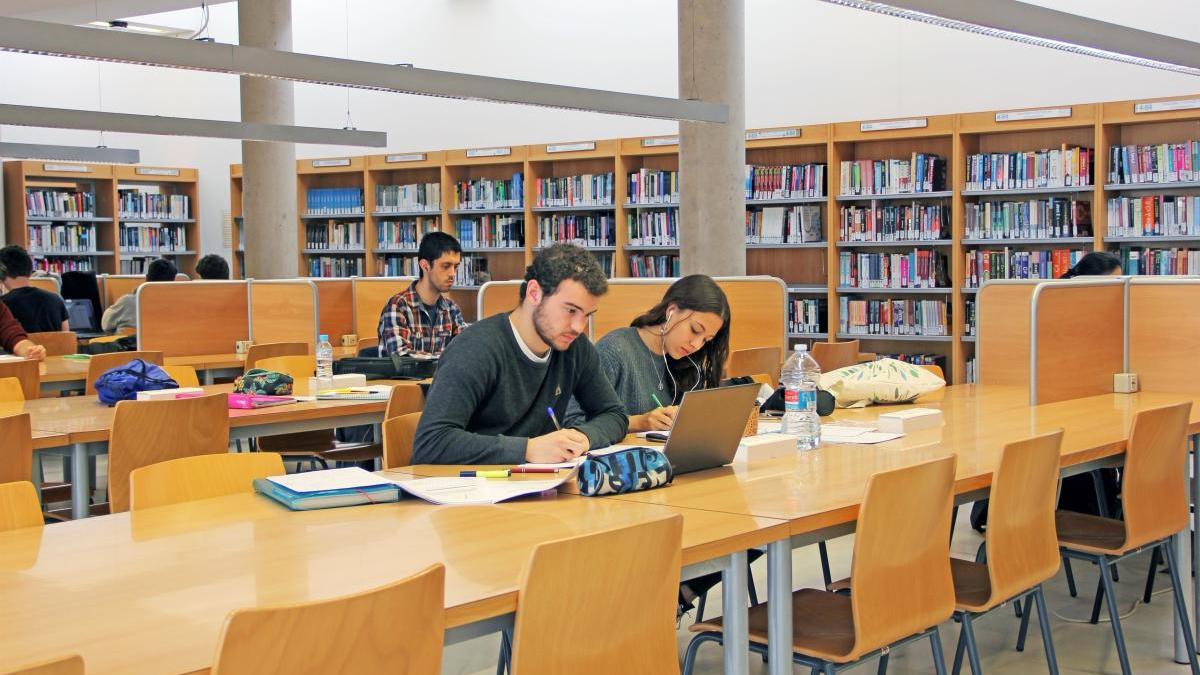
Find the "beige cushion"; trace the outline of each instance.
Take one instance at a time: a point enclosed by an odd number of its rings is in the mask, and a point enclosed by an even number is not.
[[[834,395],[838,407],[856,407],[877,403],[899,403],[910,402],[921,396],[944,387],[945,381],[925,368],[893,359],[886,358],[875,361],[849,366],[822,374],[819,386]]]

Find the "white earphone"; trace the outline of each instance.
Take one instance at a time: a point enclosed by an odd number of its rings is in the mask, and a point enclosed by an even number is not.
[[[671,371],[667,359],[667,351],[665,345],[665,336],[668,331],[667,326],[673,314],[674,310],[668,310],[660,332],[662,357],[664,362],[664,368],[672,382],[673,397],[678,395],[678,384]],[[699,367],[690,355],[686,357],[699,374]],[[696,383],[688,391],[695,391],[699,386],[701,381],[698,375]]]

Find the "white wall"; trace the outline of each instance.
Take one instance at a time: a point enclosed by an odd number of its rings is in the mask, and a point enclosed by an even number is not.
[[[1200,91],[1198,78],[1061,53],[879,16],[810,0],[747,0],[747,122],[754,127],[1188,94]],[[295,50],[386,63],[410,62],[422,67],[670,96],[676,95],[675,0],[404,0],[349,0],[351,42],[347,51],[345,3],[332,0],[294,0]],[[388,131],[390,150],[418,150],[673,133],[675,124],[648,120],[355,91],[350,96],[353,121],[357,128]],[[97,110],[97,71],[102,75],[103,110],[232,120],[238,117],[238,87],[230,76],[0,53],[0,102]],[[144,163],[199,167],[201,174],[202,249],[221,250],[221,215],[228,210],[228,164],[240,161],[240,144],[232,141],[107,134],[106,145],[140,148]],[[1039,4],[1200,42],[1200,4],[1187,0],[1040,0]],[[346,89],[296,85],[297,124],[340,128],[345,123]],[[0,139],[12,141],[96,144],[97,133],[2,127]],[[210,32],[219,42],[237,42],[235,4],[213,6]],[[199,26],[199,9],[142,17],[141,21],[185,27]],[[300,146],[299,157],[380,151],[376,150]]]

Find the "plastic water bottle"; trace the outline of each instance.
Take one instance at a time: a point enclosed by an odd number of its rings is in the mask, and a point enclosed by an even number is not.
[[[816,394],[821,373],[820,367],[809,353],[805,344],[796,344],[792,355],[783,366],[781,373],[781,382],[784,387],[785,412],[782,423],[782,433],[798,435],[797,450],[804,451],[815,449],[820,443],[820,422],[816,407]]]
[[[332,344],[329,342],[328,335],[321,334],[316,349],[316,368],[317,392],[332,389],[332,384],[334,353]]]

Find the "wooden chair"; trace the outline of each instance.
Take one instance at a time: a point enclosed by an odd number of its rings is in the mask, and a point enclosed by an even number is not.
[[[2,675],[85,675],[83,658],[78,655],[71,655],[21,667],[15,670],[4,670]]]
[[[1189,505],[1184,467],[1187,454],[1186,443],[1191,401],[1175,405],[1140,411],[1134,417],[1126,450],[1122,489],[1123,520],[1067,511],[1056,512],[1056,525],[1061,552],[1069,559],[1080,559],[1098,564],[1100,573],[1100,584],[1108,609],[1122,673],[1128,675],[1131,671],[1113,585],[1112,566],[1124,558],[1149,548],[1157,548],[1168,565],[1173,588],[1176,614],[1181,624],[1193,675],[1200,674],[1179,571],[1181,562],[1176,557],[1169,538],[1188,527]]]
[[[820,366],[823,373],[864,362],[873,360],[875,355],[871,353],[860,353],[860,343],[857,339],[837,342],[813,342],[810,353]]]
[[[162,368],[170,377],[176,381],[181,388],[188,387],[200,387],[200,382],[196,371],[193,366],[185,365],[166,365]]]
[[[78,341],[75,333],[68,331],[52,331],[48,332],[38,332],[28,333],[28,339],[37,344],[45,347],[47,356],[59,356],[77,353]]]
[[[385,413],[385,422],[399,416],[421,411],[424,404],[424,392],[417,383],[401,383],[393,386]],[[335,442],[334,447],[319,454],[327,462],[371,462],[382,457],[384,444],[380,441],[371,443]],[[411,449],[411,438],[408,445]]]
[[[125,329],[121,329],[114,334],[96,337],[92,338],[88,340],[88,344],[107,343],[115,342],[123,337],[127,337],[127,333],[120,332]]]
[[[1024,605],[1017,649],[1022,652],[1032,606],[1036,602],[1043,643],[1050,672],[1058,672],[1042,584],[1057,573],[1060,558],[1054,516],[1057,496],[1062,430],[1005,445],[989,494],[991,514],[985,536],[986,563],[952,558],[950,562],[956,598],[955,618],[962,624],[952,672],[958,675],[965,650],[974,675],[982,673],[973,625],[976,619],[1011,600]]]
[[[379,341],[377,337],[371,337],[369,338],[362,338],[357,341],[356,350],[359,355],[363,355],[364,352],[368,352],[371,355],[377,355],[378,351]]]
[[[211,675],[280,675],[304,672],[355,675],[395,672],[410,675],[435,675],[440,672],[444,635],[444,565],[436,564],[413,576],[379,588],[344,597],[289,606],[245,609],[232,612],[226,620],[217,648]]]
[[[24,399],[28,401],[35,400],[40,397],[40,376],[39,361],[27,360],[6,360],[0,361],[0,378],[15,378],[20,381]]]
[[[15,377],[0,377],[0,403],[20,403],[26,401],[21,381]]]
[[[297,388],[302,389],[309,378],[314,376],[316,368],[316,356],[303,354],[301,355],[286,355],[262,358],[256,360],[253,366],[247,366],[246,370],[255,368],[283,373],[292,377]]]
[[[828,675],[879,654],[881,672],[885,671],[889,651],[900,644],[929,637],[937,674],[946,675],[938,624],[951,617],[956,603],[950,568],[949,549],[953,487],[956,459],[955,455],[871,476],[858,518],[851,575],[853,593],[847,596],[817,589],[802,589],[793,594],[793,661]],[[684,675],[691,674],[698,647],[706,641],[722,642],[720,618],[691,626],[697,634],[689,645],[684,660]],[[766,655],[769,602],[749,610],[750,650]]]
[[[0,417],[0,439],[4,439],[0,446],[0,482],[27,481],[31,480],[33,451],[30,415],[26,413]]]
[[[159,351],[126,351],[92,355],[89,361],[88,370],[86,381],[85,395],[95,395],[96,391],[94,385],[95,381],[106,371],[116,367],[122,366],[136,359],[141,359],[149,363],[162,366],[163,362],[163,353]]]
[[[39,526],[43,525],[43,516],[36,490],[31,482],[26,479],[17,481],[0,483],[0,532],[8,530]]]
[[[682,516],[674,515],[658,521],[540,544],[534,550],[520,582],[512,648],[512,673],[527,675],[610,672],[631,655],[636,655],[636,665],[627,662],[630,672],[663,674],[680,672],[675,637],[675,615],[681,558]],[[622,560],[621,565],[595,565],[600,560]],[[586,635],[587,639],[564,641],[563,635]]]
[[[389,419],[384,422],[382,427],[383,443],[383,469],[390,469],[410,465],[412,456],[414,436],[420,420],[422,413],[418,411],[400,415]]]
[[[771,386],[776,386],[779,379],[782,360],[780,349],[776,347],[761,347],[749,349],[735,350],[730,353],[726,371],[727,377],[751,376],[757,374],[766,374],[770,379]]]
[[[935,364],[926,364],[921,366],[923,368],[932,373],[936,375],[941,379],[945,380],[944,370],[939,366]]]
[[[131,511],[234,494],[253,492],[252,480],[285,474],[281,455],[266,452],[207,454],[174,459],[138,468],[130,472]]]
[[[258,363],[262,360],[282,356],[304,356],[310,353],[308,343],[267,343],[251,345],[246,354],[244,370],[249,370],[253,368],[263,368]]]
[[[108,493],[111,513],[127,511],[130,505],[130,475],[135,469],[171,459],[207,454],[223,454],[228,452],[229,420],[226,394],[215,394],[195,398],[137,401],[122,401],[117,403],[109,440]]]

